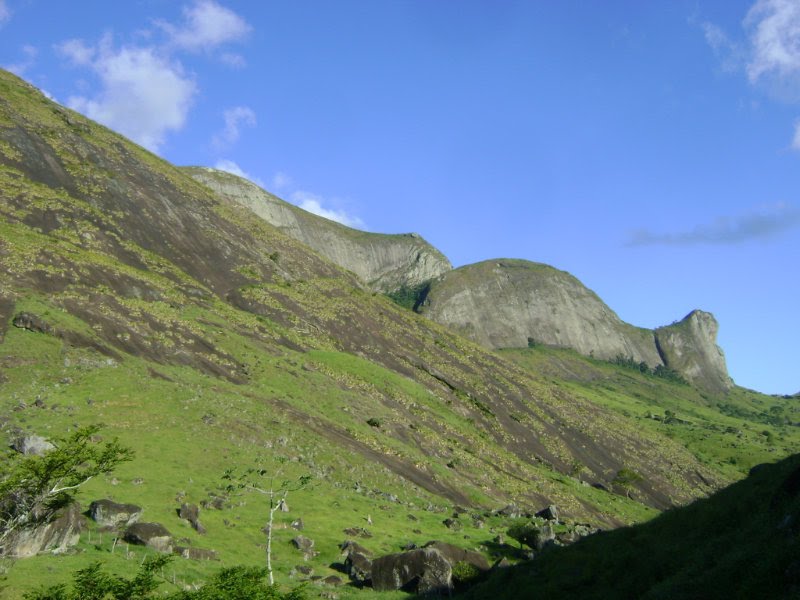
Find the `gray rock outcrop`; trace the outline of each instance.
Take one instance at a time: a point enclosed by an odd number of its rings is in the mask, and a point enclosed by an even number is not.
[[[733,382],[729,376],[723,352],[716,342],[718,323],[712,314],[695,309],[679,322],[655,330],[656,343],[666,364],[692,383],[702,388],[712,391],[725,391],[733,387]]]
[[[11,447],[18,452],[25,455],[29,455],[42,456],[56,447],[44,437],[33,434],[29,435],[22,435],[14,440]]]
[[[80,506],[76,503],[72,503],[59,511],[51,521],[32,527],[24,528],[15,533],[7,544],[3,554],[17,558],[23,558],[30,557],[42,552],[62,553],[78,543],[84,519],[81,513]]]
[[[138,521],[142,514],[142,508],[133,504],[129,504],[117,503],[109,499],[102,499],[91,502],[89,509],[89,517],[102,527],[108,527],[116,529],[123,529]]]
[[[455,269],[433,281],[425,301],[419,311],[435,321],[455,329],[475,341],[489,348],[524,347],[534,343],[571,348],[583,354],[610,360],[620,355],[654,366],[662,363],[655,344],[653,332],[624,323],[598,296],[570,274],[546,265],[522,260],[501,259],[482,262]]]
[[[377,591],[385,591],[402,590],[420,595],[438,593],[448,593],[452,588],[452,568],[450,564],[440,551],[434,548],[424,548],[383,556],[372,561],[372,586]]]
[[[521,260],[501,259],[472,264],[446,273],[431,282],[427,295],[419,310],[424,315],[455,330],[489,348],[516,348],[539,344],[569,348],[585,355],[607,360],[621,356],[652,367],[663,365],[672,369],[696,386],[714,392],[724,392],[732,387],[722,351],[716,344],[718,324],[710,313],[695,310],[677,324],[652,330],[635,327],[622,321],[598,296],[570,274],[546,265]]]
[[[392,235],[363,232],[308,212],[269,193],[246,179],[210,168],[187,167],[186,172],[224,198],[251,209],[254,213],[292,237],[302,242],[338,265],[355,273],[375,291],[390,292],[406,287],[416,287],[452,268],[446,257],[417,234],[400,234]]]
[[[132,544],[143,545],[162,553],[172,553],[174,543],[173,538],[169,531],[160,523],[146,523],[138,522],[128,527],[124,534],[124,540]]]

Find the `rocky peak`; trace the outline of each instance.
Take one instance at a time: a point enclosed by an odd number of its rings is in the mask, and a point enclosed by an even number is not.
[[[695,310],[678,323],[652,331],[625,323],[593,292],[570,274],[546,265],[520,260],[496,259],[459,268],[444,274],[432,282],[425,301],[418,310],[423,314],[490,348],[524,347],[539,344],[570,348],[582,354],[608,360],[620,356],[648,364],[652,368],[663,364],[675,370],[694,385],[715,392],[726,391],[732,386],[722,351],[715,343],[719,324],[710,313]]]
[[[338,265],[355,273],[374,290],[386,293],[405,288],[415,288],[452,268],[446,257],[416,233],[388,235],[360,231],[308,212],[269,193],[246,179],[210,168],[189,167],[184,170],[222,197],[247,207],[260,217],[316,251]]]
[[[435,321],[454,328],[482,345],[493,348],[524,347],[535,343],[571,348],[583,354],[610,360],[620,355],[654,366],[662,363],[651,331],[634,327],[622,321],[598,296],[570,274],[546,265],[522,260],[496,259],[455,269],[433,281],[420,312]]]
[[[723,352],[716,342],[719,326],[713,314],[695,309],[679,322],[655,330],[655,337],[659,352],[666,363],[697,386],[713,391],[726,391],[732,387],[733,383],[728,373]]]

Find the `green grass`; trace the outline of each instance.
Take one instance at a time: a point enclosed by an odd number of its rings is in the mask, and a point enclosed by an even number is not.
[[[581,356],[572,351],[539,346],[533,349],[503,351],[504,354],[538,377],[544,376],[554,379],[576,396],[605,407],[633,421],[644,431],[669,437],[687,448],[703,463],[730,480],[740,479],[752,466],[791,454],[800,452],[800,403],[797,398],[770,396],[741,388],[734,388],[727,394],[715,396],[704,393],[691,386],[617,367],[609,363]]]

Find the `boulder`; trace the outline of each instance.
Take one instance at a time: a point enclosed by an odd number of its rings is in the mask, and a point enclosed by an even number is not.
[[[555,540],[555,531],[551,523],[546,523],[538,528],[536,532],[534,533],[532,546],[538,551],[540,551]]]
[[[352,551],[347,556],[344,563],[346,572],[352,581],[357,585],[362,586],[367,584],[371,581],[372,575],[372,561],[367,555],[357,551]]]
[[[25,312],[22,312],[15,316],[12,323],[15,327],[38,333],[52,334],[54,331],[52,327],[41,318],[33,314]]]
[[[383,591],[402,590],[418,594],[449,593],[452,589],[452,568],[450,564],[440,551],[434,548],[424,548],[401,553],[386,555],[372,561],[372,586],[377,591]]]
[[[542,510],[536,513],[535,516],[550,521],[559,521],[559,515],[557,507],[554,505],[550,505]]]
[[[359,553],[371,558],[372,552],[356,542],[351,540],[346,540],[339,545],[342,555],[347,556],[353,553]]]
[[[202,534],[206,533],[206,528],[199,522],[199,508],[197,505],[188,503],[182,503],[181,507],[178,510],[178,516],[182,519],[187,520],[190,524],[197,532]]]
[[[437,541],[433,541],[425,544],[424,548],[432,548],[438,550],[448,561],[453,566],[459,562],[464,562],[472,565],[481,571],[486,571],[490,569],[490,565],[487,559],[480,553],[463,549],[454,545],[445,542]]]
[[[496,515],[504,516],[513,519],[523,516],[523,511],[517,506],[513,504],[510,504],[496,511]]]
[[[12,535],[11,540],[6,542],[6,547],[3,554],[17,558],[25,558],[44,552],[63,553],[78,543],[84,520],[78,503],[73,503],[56,513],[55,517],[47,523],[40,524],[34,527],[24,528]]]
[[[102,527],[111,527],[117,529],[123,529],[137,522],[142,514],[142,508],[133,504],[127,504],[117,503],[109,499],[94,500],[90,505],[89,510],[89,517]]]
[[[125,541],[133,544],[146,546],[163,553],[172,553],[173,549],[173,538],[169,531],[160,523],[144,523],[138,522],[129,526],[125,531],[123,538]]]
[[[315,541],[303,535],[299,535],[291,540],[291,543],[298,549],[306,553],[313,551]]]
[[[32,435],[24,435],[17,438],[12,442],[11,447],[18,452],[25,455],[30,455],[41,456],[55,448],[55,446],[45,438],[41,436],[30,434]]]
[[[215,550],[211,549],[207,549],[190,547],[184,547],[176,546],[174,549],[174,553],[186,559],[193,560],[218,560],[218,556]]]

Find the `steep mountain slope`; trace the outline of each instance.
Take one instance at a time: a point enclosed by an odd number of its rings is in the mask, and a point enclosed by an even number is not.
[[[185,171],[223,197],[244,206],[291,237],[302,242],[338,265],[355,273],[373,289],[385,293],[405,288],[414,288],[452,268],[446,257],[416,234],[391,235],[370,233],[353,229],[308,212],[278,198],[243,178],[211,168],[187,167]]]
[[[303,559],[289,545],[292,521],[301,515],[320,552],[313,565],[324,574],[337,559],[342,532],[375,520],[375,551],[387,552],[424,537],[479,544],[494,537],[479,519],[464,518],[459,532],[442,524],[456,503],[477,513],[513,502],[532,511],[555,501],[565,516],[608,526],[644,519],[660,508],[685,503],[717,488],[733,477],[712,464],[704,464],[685,444],[656,429],[644,429],[620,412],[465,339],[370,290],[356,277],[254,214],[116,134],[52,102],[13,75],[0,71],[0,408],[2,432],[8,442],[21,431],[56,437],[87,423],[105,423],[104,436],[116,436],[136,450],[136,461],[87,486],[86,499],[107,497],[144,506],[148,519],[165,523],[196,547],[216,549],[224,563],[258,564],[263,558],[264,501],[230,497],[225,508],[205,511],[206,535],[192,530],[176,516],[176,502],[200,502],[220,492],[220,476],[227,468],[251,466],[290,478],[313,473],[314,493],[298,492],[276,535],[277,573],[286,581],[294,561]],[[75,554],[42,570],[37,558],[14,566],[12,589],[84,564],[87,558]],[[108,553],[116,545],[100,531],[100,539],[83,539],[82,550],[126,570],[125,557]],[[614,482],[621,469],[635,470],[643,478],[623,494]],[[195,577],[210,566],[177,567],[181,577]]]
[[[500,259],[481,262],[448,272],[433,281],[419,309],[422,314],[490,348],[525,347],[536,343],[571,348],[583,354],[610,360],[620,356],[652,366],[665,365],[677,371],[695,383],[712,391],[725,391],[731,387],[722,351],[715,345],[717,326],[711,314],[695,312],[688,316],[684,325],[662,328],[655,332],[625,324],[600,298],[571,275],[548,266],[521,260]]]
[[[0,121],[3,231],[0,294],[16,316],[29,301],[54,315],[48,331],[64,344],[91,348],[119,362],[136,355],[155,365],[184,365],[235,385],[257,387],[267,374],[261,369],[265,357],[297,353],[319,377],[322,372],[336,388],[354,377],[353,370],[383,370],[411,380],[428,405],[369,386],[359,391],[361,409],[348,418],[363,423],[365,411],[387,413],[381,430],[360,426],[383,451],[377,459],[432,492],[457,501],[506,496],[513,489],[539,503],[555,493],[581,514],[594,511],[576,502],[540,473],[567,472],[576,456],[582,456],[596,479],[607,482],[622,465],[635,464],[650,475],[642,493],[657,507],[688,499],[699,492],[697,473],[705,470],[687,453],[675,448],[686,468],[677,470],[622,420],[532,380],[510,363],[363,289],[358,280],[240,206],[221,199],[187,175],[101,127],[49,101],[11,75],[3,74]],[[447,477],[435,475],[433,465],[418,462],[420,454],[445,462],[458,458],[465,468],[446,469]],[[329,409],[319,406],[320,429],[331,434]],[[337,443],[356,445],[358,435],[339,431]],[[504,485],[506,480],[543,481],[541,486]],[[451,432],[442,420],[442,412],[462,424]],[[407,448],[397,456],[385,444]],[[472,468],[487,461],[490,470]]]

